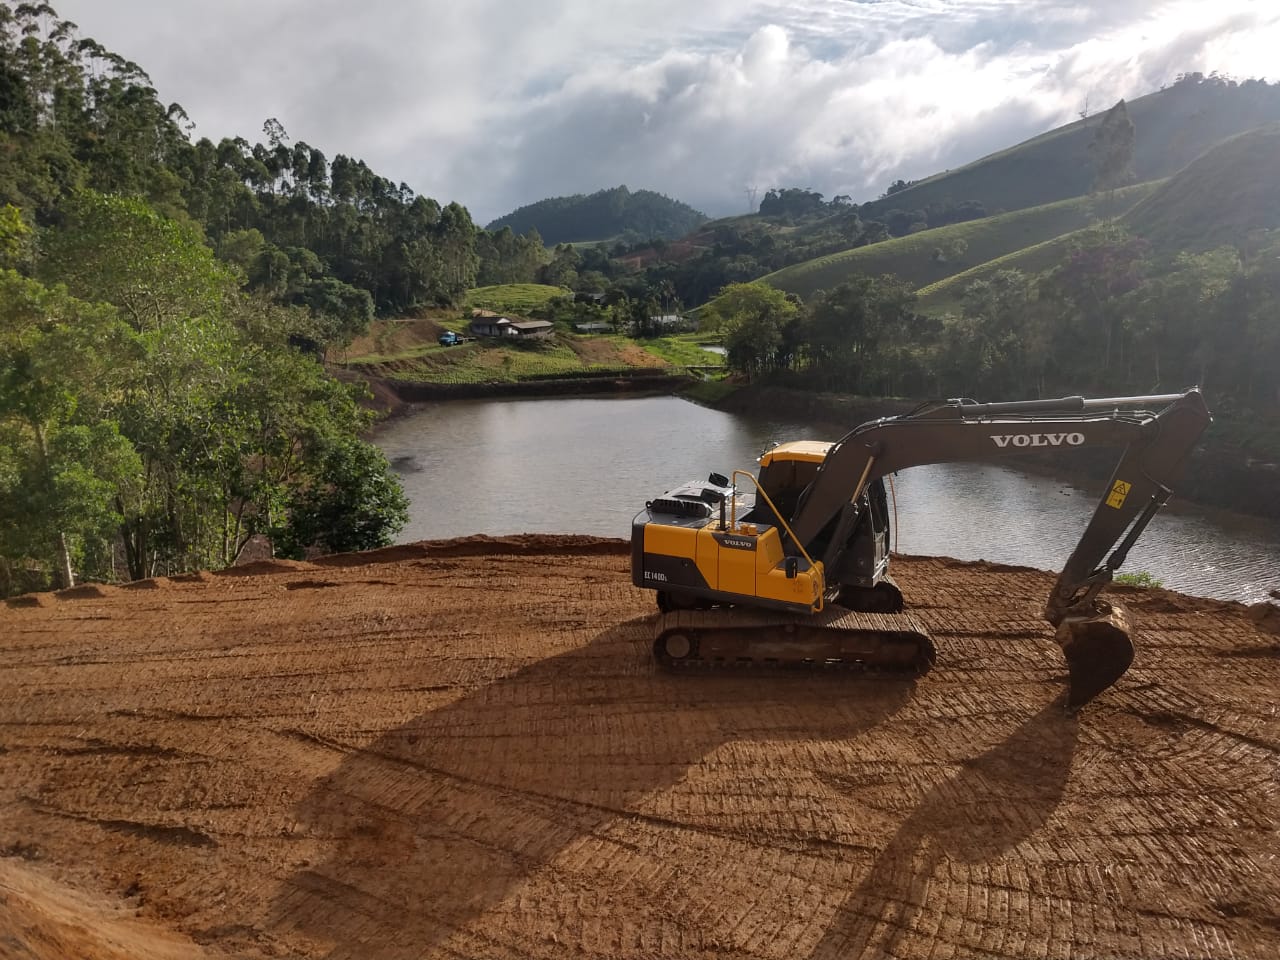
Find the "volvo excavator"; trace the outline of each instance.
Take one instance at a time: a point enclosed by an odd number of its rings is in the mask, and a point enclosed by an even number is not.
[[[985,460],[1032,450],[1084,451],[1101,446],[1121,446],[1119,461],[1087,526],[1053,587],[1044,611],[1068,664],[1067,709],[1074,711],[1113,684],[1129,667],[1135,654],[1125,610],[1098,597],[1160,507],[1166,503],[1192,449],[1211,419],[1199,388],[1174,394],[1088,399],[1082,397],[989,403],[960,399],[924,403],[907,414],[865,422],[836,442],[792,441],[776,445],[760,458],[758,476],[743,470],[683,484],[650,501],[633,520],[631,543],[632,581],[638,587],[655,590],[660,611],[654,643],[655,659],[670,670],[693,670],[760,663],[843,669],[881,676],[921,676],[933,666],[936,652],[927,630],[904,609],[903,595],[890,575],[890,512],[882,478],[909,467],[946,462]]]

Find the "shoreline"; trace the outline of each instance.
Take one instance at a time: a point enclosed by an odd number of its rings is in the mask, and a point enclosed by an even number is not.
[[[372,395],[368,405],[383,414],[370,432],[375,435],[382,424],[414,412],[424,404],[454,400],[492,398],[510,399],[570,396],[633,396],[660,394],[680,396],[692,382],[688,377],[655,371],[627,377],[590,376],[509,383],[471,384],[431,384],[396,381],[350,370],[335,373],[347,383],[358,380],[368,384]],[[1280,521],[1280,470],[1269,464],[1250,464],[1240,451],[1213,442],[1211,426],[1206,441],[1196,448],[1175,491],[1172,507],[1185,503],[1267,521]],[[918,405],[920,400],[858,397],[844,394],[816,393],[775,386],[746,386],[715,402],[691,400],[728,413],[784,415],[831,427],[833,437],[875,418],[904,414]],[[1113,447],[1066,457],[1059,453],[1018,454],[987,461],[1081,485],[1106,483],[1118,461]]]
[[[692,382],[687,376],[664,373],[660,368],[653,368],[653,372],[642,372],[647,368],[638,368],[638,373],[630,376],[591,376],[550,378],[546,380],[494,383],[439,384],[399,381],[341,369],[332,371],[335,377],[344,382],[364,382],[372,393],[365,406],[378,412],[380,417],[373,427],[373,433],[383,424],[411,413],[424,404],[467,399],[530,399],[567,396],[654,395],[678,395],[680,387]]]

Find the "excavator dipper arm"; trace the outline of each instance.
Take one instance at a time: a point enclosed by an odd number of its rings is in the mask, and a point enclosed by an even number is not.
[[[897,470],[931,463],[984,460],[1035,449],[1083,450],[1101,446],[1123,446],[1122,455],[1087,527],[1063,569],[1046,603],[1045,618],[1055,627],[1072,675],[1067,707],[1075,709],[1108,687],[1127,670],[1134,656],[1124,610],[1096,599],[1161,505],[1166,502],[1188,456],[1211,419],[1200,390],[1194,388],[1178,394],[1096,399],[1077,398],[982,404],[960,399],[927,405],[907,415],[874,421],[854,429],[833,446],[795,509],[790,525],[798,543],[809,547],[873,481]]]

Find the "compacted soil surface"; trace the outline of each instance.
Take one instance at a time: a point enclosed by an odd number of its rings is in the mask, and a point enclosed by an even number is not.
[[[1114,591],[1129,608],[1139,652],[1134,669],[1073,718],[1063,714],[1064,662],[1039,613],[1053,579],[1048,573],[939,559],[898,558],[894,571],[915,614],[934,632],[940,663],[917,682],[861,680],[832,672],[667,676],[652,664],[653,595],[630,586],[625,543],[584,538],[517,537],[428,543],[309,564],[264,562],[226,572],[32,595],[0,605],[0,958],[525,957],[905,958],[1274,957],[1280,954],[1280,712],[1280,611],[1132,589]]]

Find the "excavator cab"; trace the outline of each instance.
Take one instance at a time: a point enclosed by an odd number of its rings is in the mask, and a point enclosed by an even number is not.
[[[901,611],[903,604],[902,594],[888,573],[891,538],[888,500],[883,479],[878,477],[867,483],[862,496],[849,502],[814,538],[812,552],[824,559],[828,600],[856,610],[890,613]],[[791,518],[795,514],[806,491],[813,483],[833,444],[820,441],[792,441],[779,444],[761,456],[758,484],[761,493],[750,516]]]
[[[1061,572],[1044,610],[1070,667],[1069,709],[1077,708],[1114,683],[1130,666],[1134,653],[1125,611],[1098,598],[1151,519],[1172,494],[1172,485],[1211,418],[1199,389],[1176,394],[1090,399],[1079,397],[994,403],[957,399],[923,404],[909,414],[864,423],[833,443],[802,441],[779,444],[761,458],[758,477],[744,471],[683,485],[647,503],[632,526],[632,576],[634,585],[655,590],[664,616],[655,639],[655,653],[662,664],[679,668],[755,662],[818,664],[882,673],[920,675],[934,663],[932,640],[904,609],[903,597],[889,574],[890,519],[882,477],[899,470],[930,463],[988,459],[1033,448],[1057,448],[1065,453],[1105,445],[1123,446],[1122,455],[1089,524]]]

